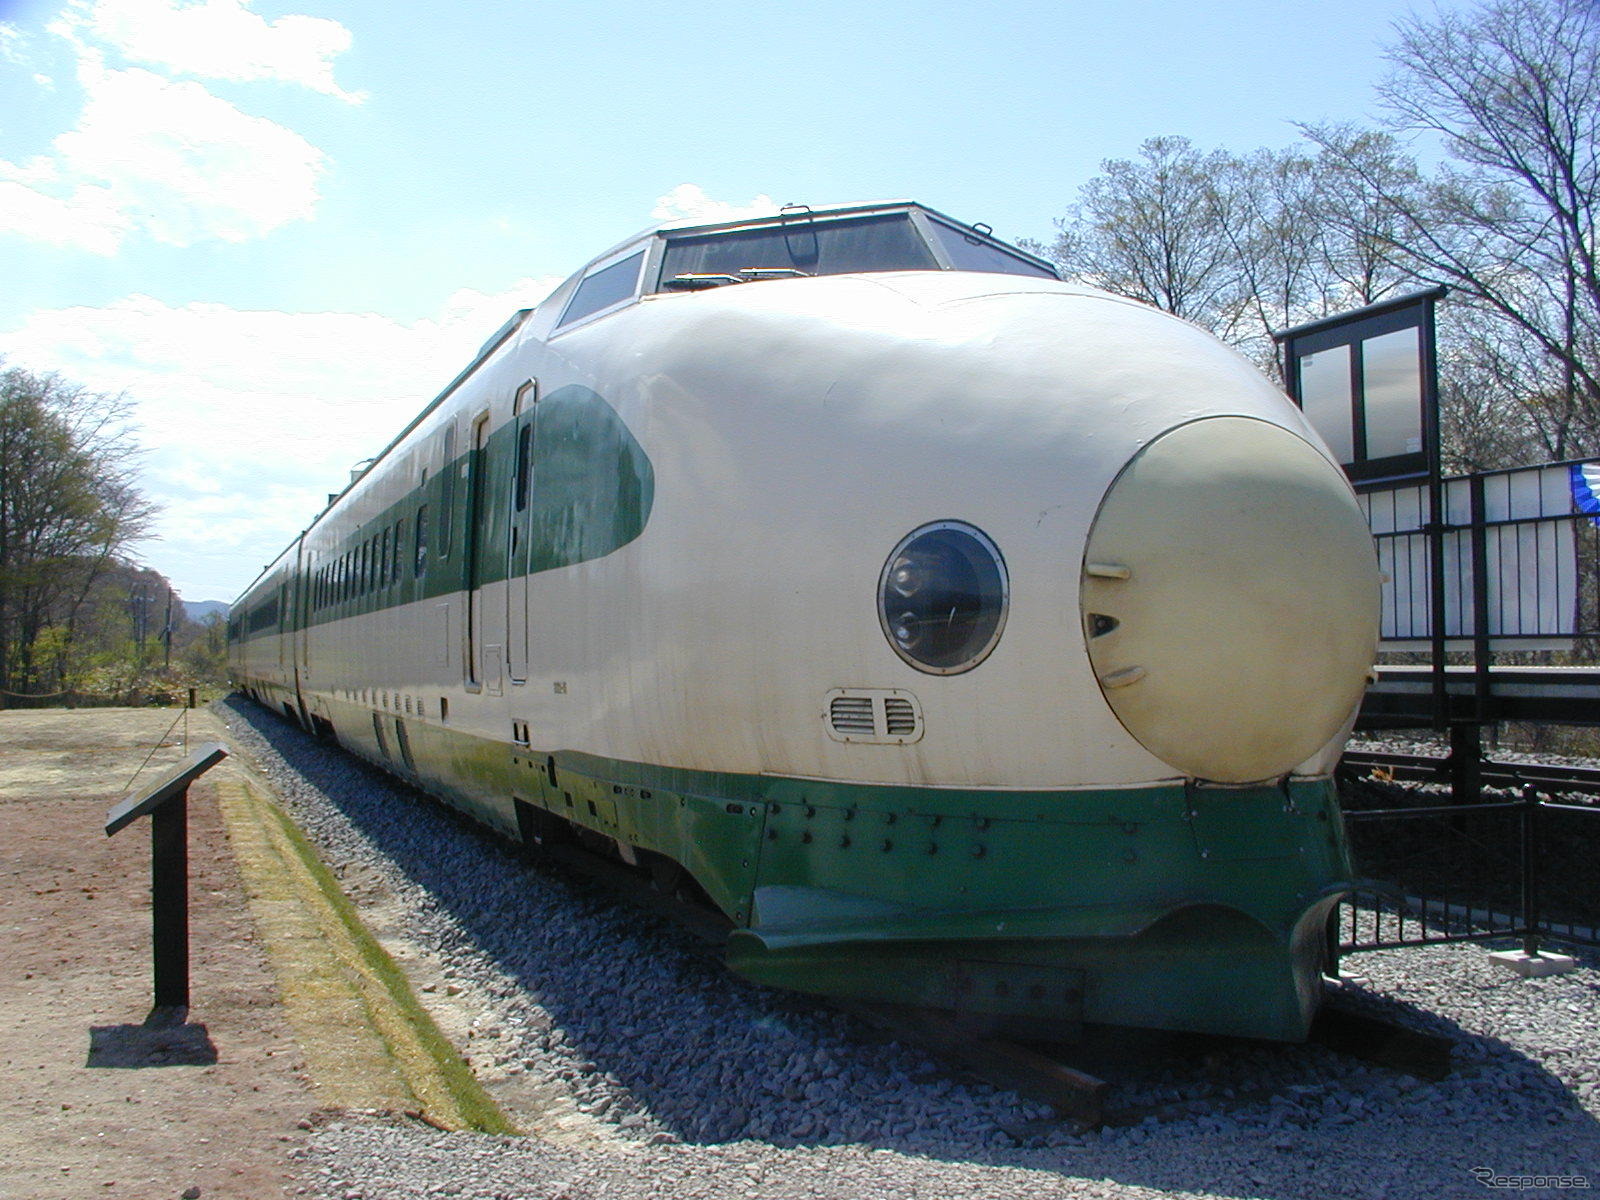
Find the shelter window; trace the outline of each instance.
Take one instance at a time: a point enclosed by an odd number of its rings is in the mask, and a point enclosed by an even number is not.
[[[568,304],[557,327],[562,327],[620,304],[634,296],[645,254],[641,249],[621,260],[593,271],[581,281]]]

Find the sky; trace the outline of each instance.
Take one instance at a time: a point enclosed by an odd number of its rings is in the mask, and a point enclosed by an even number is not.
[[[1373,121],[1383,45],[1413,6],[1400,0],[1146,0],[884,5],[826,0],[766,4],[692,0],[467,0],[454,4],[371,0],[0,0],[0,360],[132,401],[144,491],[163,511],[135,556],[168,576],[186,600],[233,599],[347,479],[449,381],[500,323],[611,245],[664,217],[723,216],[776,203],[915,199],[1009,239],[1045,240],[1105,159],[1132,157],[1145,138],[1170,133],[1238,151],[1296,142],[1295,122]]]

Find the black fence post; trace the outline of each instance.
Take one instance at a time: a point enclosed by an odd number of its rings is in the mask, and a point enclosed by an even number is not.
[[[1484,474],[1469,476],[1470,540],[1470,558],[1472,575],[1474,700],[1473,718],[1481,725],[1486,719],[1490,692],[1492,659],[1488,545],[1486,489]],[[1500,534],[1497,529],[1497,549]]]
[[[151,874],[154,1007],[187,1009],[189,1002],[188,872],[187,851],[187,787],[151,812]]]
[[[1531,783],[1523,785],[1522,794],[1522,880],[1523,952],[1530,958],[1537,957],[1541,924],[1536,872],[1538,857],[1539,818],[1541,805],[1536,788]]]
[[[1449,726],[1450,751],[1447,763],[1450,775],[1453,800],[1458,803],[1475,803],[1481,799],[1483,770],[1481,728],[1477,723],[1469,721],[1452,721]]]

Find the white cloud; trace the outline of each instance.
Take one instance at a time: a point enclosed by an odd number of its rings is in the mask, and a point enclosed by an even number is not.
[[[76,128],[55,138],[53,155],[22,164],[0,162],[0,226],[34,239],[110,255],[135,228],[168,245],[186,246],[209,239],[239,242],[263,235],[285,223],[312,216],[318,196],[317,183],[326,161],[323,153],[293,131],[268,120],[246,114],[194,82],[174,82],[144,69],[109,69],[90,52],[78,64],[87,99]]]
[[[713,222],[774,214],[779,207],[771,197],[764,194],[759,195],[743,206],[713,199],[698,184],[681,183],[657,199],[651,215],[656,220],[696,219]]]
[[[25,66],[26,58],[24,47],[26,39],[21,30],[8,22],[0,21],[0,59]]]
[[[0,160],[0,232],[110,256],[135,232],[178,247],[212,239],[237,242],[260,237],[289,222],[312,218],[327,160],[323,152],[291,129],[243,111],[193,80],[175,80],[174,73],[232,80],[273,80],[302,86],[354,103],[364,98],[341,89],[332,78],[332,60],[350,46],[350,32],[334,21],[293,14],[270,22],[249,11],[248,0],[73,0],[49,28],[72,47],[85,100],[76,127],[55,138],[51,153],[24,164]],[[20,33],[0,23],[0,56],[21,63],[27,56]],[[108,66],[107,54],[159,67]],[[35,75],[41,86],[54,86],[49,77]]]
[[[350,31],[335,20],[293,14],[269,21],[249,10],[249,0],[206,0],[185,4],[175,0],[75,0],[61,22],[67,28],[117,50],[132,61],[150,64],[178,73],[232,81],[279,81],[298,85],[352,103],[360,103],[366,96],[341,89],[333,79],[333,59],[350,48]]]
[[[18,182],[16,176],[39,178],[39,173],[0,160],[0,227],[31,240],[66,247],[75,247],[106,256],[113,254],[133,222],[108,188],[87,183],[70,184],[54,192],[47,185],[59,176],[52,172],[50,180],[31,183]]]
[[[140,441],[149,449],[143,472],[145,493],[165,507],[152,540],[141,552],[191,599],[232,597],[318,512],[326,494],[347,482],[350,465],[375,453],[470,360],[481,344],[516,309],[538,303],[560,280],[530,278],[495,296],[465,289],[447,297],[436,317],[405,324],[372,314],[242,311],[215,303],[174,306],[137,294],[104,308],[70,308],[36,312],[3,340],[9,365],[53,370],[95,391],[125,392],[136,402]]]

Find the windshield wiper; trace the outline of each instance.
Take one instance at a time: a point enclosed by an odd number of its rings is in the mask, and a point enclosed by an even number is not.
[[[687,291],[706,290],[731,284],[785,278],[810,277],[809,273],[795,268],[779,267],[741,268],[736,274],[716,273],[681,273],[662,283],[663,290]]]

